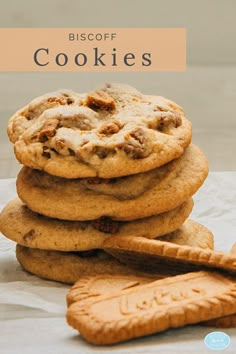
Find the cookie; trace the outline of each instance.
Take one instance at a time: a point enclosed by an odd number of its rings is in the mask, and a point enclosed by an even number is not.
[[[92,299],[99,296],[106,295],[119,291],[149,283],[163,277],[160,276],[156,278],[154,276],[150,277],[146,276],[128,275],[121,275],[115,274],[111,275],[107,274],[103,274],[101,275],[89,276],[80,278],[76,283],[72,286],[67,295],[67,304],[68,308],[72,303],[79,301],[81,302],[85,300]]]
[[[82,277],[72,286],[67,295],[67,306],[69,307],[72,303],[77,302],[88,301],[88,299],[93,301],[94,297],[99,298],[97,297],[111,294],[115,292],[121,291],[127,289],[137,287],[141,285],[149,283],[154,281],[155,279],[152,277],[125,275],[110,275],[105,274],[101,275]],[[201,323],[202,326],[208,326],[220,328],[229,328],[236,327],[236,315],[232,313],[232,315],[221,317],[207,321]]]
[[[142,267],[142,270],[149,272],[158,272],[162,269],[167,271],[167,274],[185,273],[189,271],[203,269],[207,268],[216,269],[227,271],[236,274],[236,256],[232,254],[227,254],[220,252],[216,252],[209,249],[202,249],[198,247],[191,247],[187,245],[179,245],[164,241],[159,241],[158,239],[152,240],[146,238],[133,236],[121,237],[114,236],[104,241],[104,250],[112,255],[124,263],[135,268]]]
[[[214,249],[214,237],[211,231],[202,225],[192,220],[188,219],[180,228],[173,232],[158,238],[159,241],[165,241],[180,245],[188,245],[192,247],[198,247],[204,249]]]
[[[222,317],[204,322],[202,325],[207,326],[215,327],[220,328],[229,328],[236,327],[236,314],[232,314],[232,315]],[[235,242],[230,251],[230,254],[235,255],[236,255],[236,244]]]
[[[132,278],[132,275],[128,276],[118,275],[110,276],[106,274],[96,276],[83,278],[76,282],[68,294],[68,303],[71,303],[80,300],[89,294],[89,297],[94,296],[98,296],[124,289],[129,286],[137,286],[141,284],[153,281],[153,278],[147,277],[138,277],[137,275]],[[163,241],[171,242],[177,244],[187,245],[191,247],[209,248],[213,250],[214,244],[213,236],[211,232],[200,224],[191,220],[187,220],[183,226],[177,231],[159,238]],[[169,273],[166,271],[165,266],[160,269],[160,273],[157,275],[164,277],[173,275],[173,271]],[[156,277],[154,273],[152,277]]]
[[[230,251],[231,254],[236,254],[236,243],[234,243]]]
[[[67,90],[62,90],[44,95],[33,100],[27,106],[15,113],[9,122],[7,131],[10,139],[13,143],[16,157],[23,164],[29,167],[43,170],[53,175],[69,178],[94,177],[110,178],[143,172],[160,166],[180,156],[191,141],[191,123],[186,119],[182,108],[173,102],[160,96],[148,96],[127,85],[108,84],[97,90],[84,94],[80,94]]]
[[[192,198],[185,202],[180,206],[171,211],[147,218],[124,222],[120,221],[115,221],[109,218],[102,218],[91,221],[67,221],[49,218],[33,212],[17,198],[7,204],[0,215],[0,230],[5,236],[19,244],[29,247],[42,249],[68,251],[79,251],[97,248],[101,248],[104,240],[112,235],[130,235],[143,236],[153,238],[171,232],[181,226],[192,210],[193,204]],[[188,227],[182,231],[180,236],[172,238],[177,241],[191,233]],[[14,224],[10,221],[14,219]]]
[[[189,324],[193,324],[221,316],[230,315],[236,311],[236,282],[234,278],[228,276],[224,276],[217,273],[201,271],[158,280],[150,283],[124,290],[82,301],[75,302],[70,305],[67,312],[67,320],[68,324],[77,330],[89,342],[100,345],[117,343],[142,336],[160,332],[172,328],[181,327]]]
[[[174,209],[192,196],[201,186],[208,174],[208,165],[205,157],[198,147],[194,145],[190,145],[179,159],[173,161],[159,168],[140,174],[111,180],[91,179],[66,179],[52,176],[43,172],[24,167],[20,172],[17,178],[17,191],[20,198],[30,209],[41,214],[56,218],[68,220],[91,220],[106,216],[118,220],[130,220],[143,218],[158,214]]]
[[[82,276],[104,274],[104,273],[112,275],[128,275],[153,276],[141,271],[136,271],[121,263],[109,255],[102,251],[74,252],[49,251],[30,248],[20,245],[16,245],[16,255],[17,259],[23,268],[27,271],[42,278],[69,284],[73,284]]]
[[[236,328],[236,314],[232,314],[227,316],[221,317],[207,321],[206,321],[200,324],[208,327],[225,328]]]
[[[86,275],[109,274],[120,276],[126,275],[152,277],[154,279],[171,275],[173,271],[169,271],[167,267],[163,267],[159,270],[159,274],[148,271],[147,273],[145,270],[145,265],[138,270],[127,266],[121,263],[106,253],[96,250],[86,252],[67,252],[43,250],[22,246],[18,244],[16,250],[17,259],[26,270],[43,278],[68,283],[73,283],[81,277]],[[211,245],[211,234],[206,230],[197,236],[203,240],[203,247],[206,246],[204,239],[208,239],[208,245]],[[187,238],[185,232],[186,234],[188,228],[183,228],[186,230],[181,234],[180,232],[180,238],[184,238],[186,244],[190,246],[195,243],[192,237]],[[191,221],[189,224],[189,234],[191,234]]]

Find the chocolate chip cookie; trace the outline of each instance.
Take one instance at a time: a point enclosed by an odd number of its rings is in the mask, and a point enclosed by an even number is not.
[[[14,114],[8,125],[8,135],[14,146],[15,155],[20,162],[29,167],[42,170],[54,175],[69,178],[94,177],[110,178],[143,172],[160,166],[180,156],[191,141],[191,123],[185,118],[183,110],[180,106],[169,100],[160,96],[148,96],[127,85],[108,84],[99,89],[85,94],[80,94],[67,90],[62,90],[44,95],[33,100],[25,107]]]

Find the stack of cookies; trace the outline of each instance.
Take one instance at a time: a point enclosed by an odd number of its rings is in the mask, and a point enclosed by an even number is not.
[[[0,231],[7,237],[17,243],[16,254],[19,261],[26,270],[41,277],[72,284],[83,275],[100,274],[146,274],[152,270],[124,264],[107,252],[109,240],[132,237],[163,240],[170,243],[207,248],[213,248],[213,236],[206,228],[188,219],[193,206],[192,197],[202,184],[207,176],[208,168],[207,160],[199,148],[191,143],[191,123],[187,120],[181,107],[171,101],[160,96],[144,95],[129,85],[107,84],[104,87],[86,94],[79,94],[65,89],[36,98],[12,117],[8,125],[8,135],[13,144],[16,157],[24,166],[17,177],[17,192],[19,198],[9,202],[3,210],[0,217]]]

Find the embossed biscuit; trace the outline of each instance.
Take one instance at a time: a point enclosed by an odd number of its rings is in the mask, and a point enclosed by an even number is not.
[[[18,245],[16,247],[16,255],[17,259],[23,268],[29,272],[45,279],[71,284],[75,283],[81,276],[102,274],[121,275],[131,275],[150,276],[146,273],[141,271],[136,271],[123,264],[104,252],[100,251],[98,252],[94,251],[90,252],[71,252],[53,251],[41,250]]]
[[[83,278],[76,282],[69,292],[68,295],[68,304],[83,299],[87,296],[92,297],[106,294],[129,287],[137,286],[141,284],[153,281],[157,275],[158,278],[174,275],[172,270],[169,274],[165,269],[165,265],[160,267],[160,271],[158,274],[150,273],[148,277],[139,276],[135,275],[136,276],[128,275],[130,276],[116,275],[110,276],[106,274],[93,277],[89,277]],[[191,220],[186,221],[187,226],[182,227],[183,232],[173,232],[172,234],[161,237],[162,240],[178,244],[184,244],[192,247],[196,246],[196,244],[203,248],[213,248],[213,236],[211,232],[201,225]],[[196,231],[196,239],[192,235],[192,230]]]
[[[51,249],[65,251],[77,251],[97,248],[101,248],[104,240],[112,235],[132,235],[143,236],[153,238],[171,232],[181,226],[192,210],[193,202],[191,198],[180,206],[171,211],[147,218],[134,220],[129,222],[115,221],[109,218],[104,217],[93,221],[67,221],[49,218],[33,212],[24,204],[19,199],[15,199],[8,203],[0,214],[0,231],[7,237],[19,244],[29,247],[44,249]],[[178,239],[184,238],[184,235],[188,236],[191,232],[190,227],[184,227],[178,234]],[[207,235],[203,241],[211,237]],[[14,219],[14,223],[10,222]]]
[[[116,292],[108,295],[93,297],[93,300],[75,302],[70,305],[67,312],[67,322],[74,328],[88,341],[95,344],[112,344],[147,335],[163,331],[170,328],[179,327],[226,315],[230,315],[236,311],[236,284],[235,279],[212,272],[201,271],[158,280],[151,283],[129,289]]]
[[[220,328],[229,328],[236,327],[236,314],[232,314],[232,315],[222,317],[204,322],[202,325],[207,326],[215,327]],[[230,251],[230,254],[235,255],[236,255],[236,244],[235,242]]]
[[[203,183],[208,173],[208,165],[206,159],[197,146],[190,145],[179,159],[175,160],[164,166],[141,174],[118,178],[114,180],[88,179],[76,179],[72,180],[51,176],[41,171],[34,170],[24,167],[20,172],[17,178],[17,191],[20,198],[30,209],[44,215],[56,218],[70,220],[91,220],[96,219],[102,216],[107,216],[117,220],[130,220],[143,218],[158,214],[174,209],[193,195]]]
[[[72,303],[77,302],[87,301],[99,296],[107,295],[112,293],[145,284],[162,278],[165,276],[159,275],[142,276],[134,275],[119,275],[115,274],[113,275],[105,274],[100,275],[90,276],[80,278],[76,283],[72,286],[67,295],[67,304],[69,307]]]
[[[108,178],[143,172],[160,166],[180,156],[191,141],[191,123],[186,119],[182,108],[173,102],[160,96],[150,96],[144,95],[128,85],[109,84],[97,90],[84,94],[80,94],[67,90],[62,90],[44,95],[33,100],[25,107],[14,114],[8,125],[8,135],[14,146],[15,155],[20,162],[29,167],[43,170],[51,174],[68,178],[77,178],[92,176]]]
[[[222,270],[234,273],[236,273],[236,256],[233,254],[226,254],[221,252],[217,252],[209,249],[202,249],[198,247],[192,247],[185,245],[179,245],[164,241],[159,241],[158,239],[152,240],[146,238],[133,236],[119,237],[115,236],[104,241],[104,250],[111,254],[116,258],[128,265],[137,268],[141,267],[146,271],[159,273],[160,269],[166,270],[168,274],[185,273],[189,271],[208,268]]]
[[[135,287],[152,282],[155,280],[163,278],[165,276],[158,275],[155,279],[155,275],[152,277],[137,276],[127,275],[112,275],[102,274],[104,275],[82,277],[72,286],[67,295],[67,306],[69,307],[72,303],[77,302],[88,301],[93,301],[95,296],[97,300],[99,296],[109,295],[116,292]],[[200,324],[204,326],[208,326],[220,328],[229,328],[236,327],[236,315],[232,313],[232,315],[221,317],[200,323]]]

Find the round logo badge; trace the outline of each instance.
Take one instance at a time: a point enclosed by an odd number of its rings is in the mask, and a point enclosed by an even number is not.
[[[205,345],[210,349],[218,350],[222,350],[226,348],[230,345],[230,338],[226,333],[218,331],[214,331],[216,332],[212,332],[207,335],[204,340]]]

